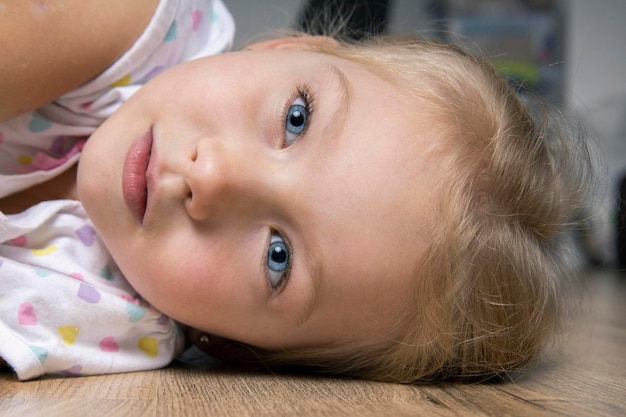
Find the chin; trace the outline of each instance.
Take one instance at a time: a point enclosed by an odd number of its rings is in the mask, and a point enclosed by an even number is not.
[[[83,153],[79,162],[77,174],[77,180],[76,187],[78,198],[82,203],[89,215],[89,209],[93,204],[92,199],[98,195],[98,176],[93,167],[89,162],[89,158]]]
[[[87,142],[83,150],[78,164],[77,179],[77,191],[79,200],[85,205],[87,211],[91,206],[96,207],[97,204],[106,203],[113,197],[111,194],[114,190],[114,185],[118,183],[117,176],[115,175],[114,162],[115,155],[99,146],[96,136],[97,132]]]

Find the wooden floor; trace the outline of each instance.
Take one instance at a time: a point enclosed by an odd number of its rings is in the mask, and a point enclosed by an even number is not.
[[[626,274],[604,271],[589,273],[587,294],[577,326],[562,347],[514,382],[468,385],[450,383],[426,386],[407,386],[361,381],[317,378],[308,376],[276,375],[269,373],[246,373],[225,369],[210,372],[174,367],[159,371],[98,377],[86,377],[71,379],[46,379],[24,383],[17,382],[11,373],[0,373],[0,416],[242,416],[484,416],[626,416]]]

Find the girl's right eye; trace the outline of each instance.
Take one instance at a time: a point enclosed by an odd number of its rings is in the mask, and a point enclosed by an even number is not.
[[[273,290],[275,291],[285,284],[287,279],[288,279],[291,267],[291,251],[287,243],[278,232],[273,232],[271,236],[270,243],[267,253],[266,262],[268,279]]]
[[[285,139],[283,147],[289,147],[301,136],[305,133],[309,125],[312,111],[311,95],[308,93],[308,89],[298,89],[298,96],[288,107],[284,118],[285,128]]]

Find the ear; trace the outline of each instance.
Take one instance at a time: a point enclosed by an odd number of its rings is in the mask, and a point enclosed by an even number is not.
[[[301,36],[274,39],[255,43],[248,46],[243,50],[281,49],[298,49],[302,50],[324,48],[336,48],[340,46],[340,43],[335,39],[325,36],[314,36],[305,35]]]
[[[211,356],[216,359],[222,360],[226,360],[230,358],[236,358],[241,352],[245,352],[248,350],[243,344],[207,333],[190,327],[185,329],[185,334],[187,341],[203,352]]]

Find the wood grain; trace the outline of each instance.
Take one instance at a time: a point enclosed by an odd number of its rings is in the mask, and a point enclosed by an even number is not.
[[[190,369],[179,365],[156,371],[107,376],[72,378],[47,378],[30,382],[17,382],[10,372],[0,373],[0,416],[110,415],[119,416],[278,416],[288,415],[309,416],[541,416],[626,416],[626,275],[604,271],[588,273],[588,290],[575,329],[571,329],[560,346],[553,349],[538,365],[524,373],[513,382],[470,384],[446,383],[433,385],[407,386],[365,381],[325,378],[303,375],[276,375],[269,372],[249,372],[226,368],[209,371]]]

